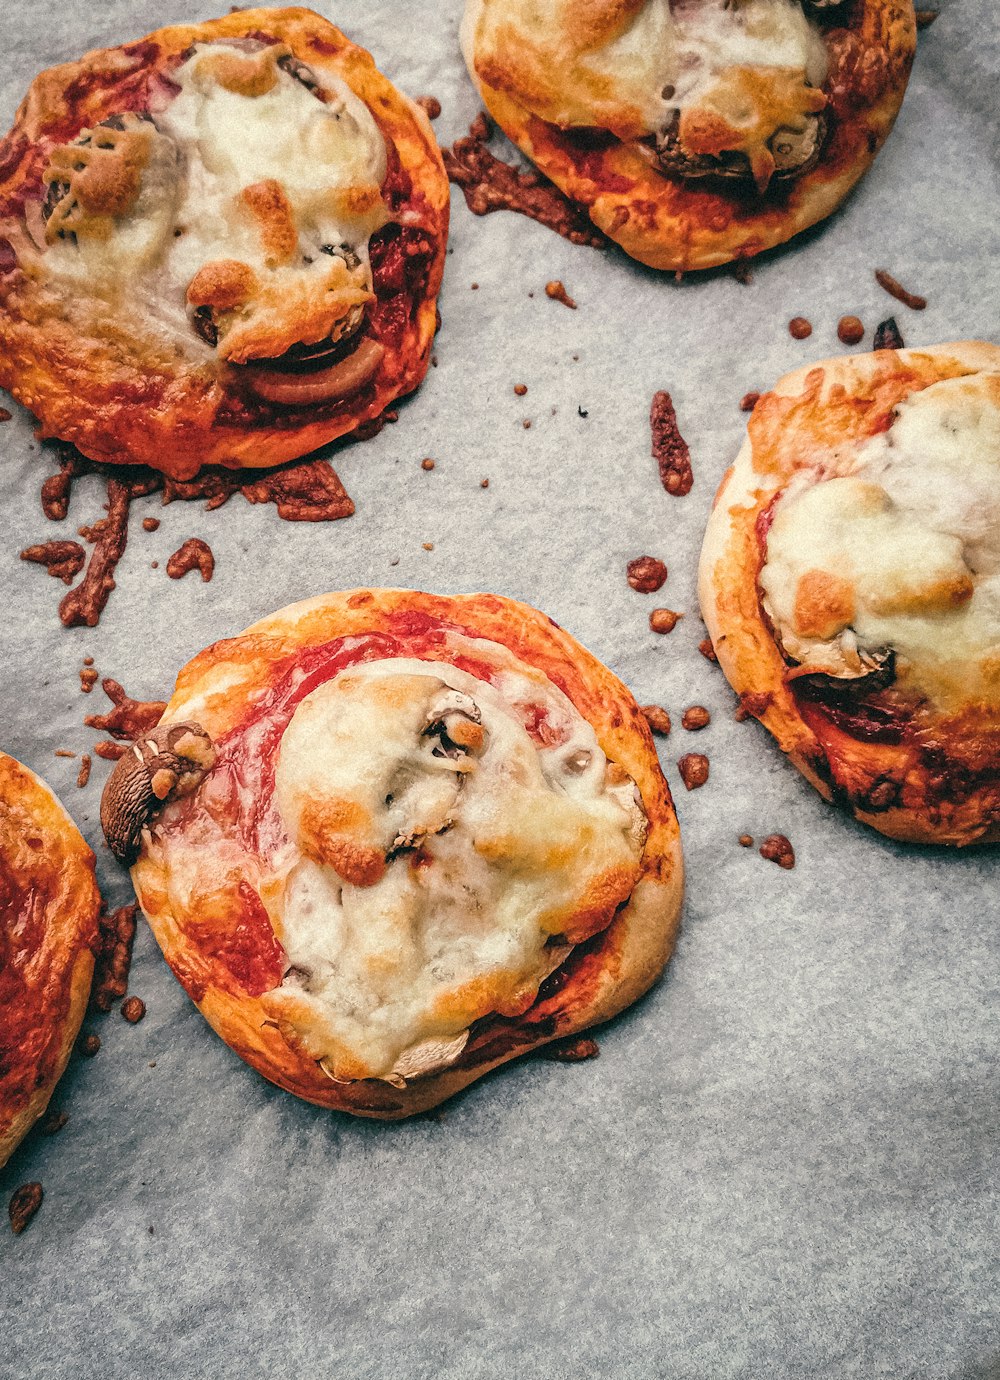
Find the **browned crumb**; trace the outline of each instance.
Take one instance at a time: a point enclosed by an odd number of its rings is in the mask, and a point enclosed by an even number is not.
[[[93,1008],[108,1013],[116,1001],[123,997],[127,991],[132,952],[136,929],[137,906],[133,903],[116,909],[108,914],[102,913],[99,917],[98,945],[91,1001]]]
[[[434,551],[434,542],[426,542],[421,545],[425,551]]]
[[[435,462],[432,458],[428,457],[421,460],[421,469],[427,472],[434,470],[435,466]]]
[[[740,410],[746,413],[752,412],[760,398],[761,394],[755,391],[752,391],[745,394],[741,400],[740,405]]]
[[[641,556],[628,562],[626,570],[628,583],[635,591],[643,593],[651,593],[660,589],[667,579],[668,569],[664,562],[651,556]]]
[[[80,543],[70,540],[55,540],[30,546],[20,551],[20,559],[27,562],[43,565],[50,576],[61,580],[69,586],[86,562],[86,552]]]
[[[786,836],[779,834],[767,836],[758,850],[762,857],[777,864],[784,869],[791,870],[795,865],[795,855],[792,845]]]
[[[94,1057],[100,1049],[101,1045],[100,1037],[93,1033],[89,1033],[81,1037],[78,1042],[77,1047],[80,1053],[87,1057]]]
[[[752,835],[744,833],[739,836],[738,841],[739,845],[744,848],[749,848],[753,846],[754,839]]]
[[[180,579],[194,569],[199,569],[203,583],[210,581],[214,573],[215,565],[214,555],[206,542],[197,538],[189,538],[168,559],[166,569],[168,577],[174,580]]]
[[[85,787],[88,783],[91,771],[92,761],[90,754],[82,754],[80,767],[77,778],[77,786],[81,788]]]
[[[594,1039],[586,1036],[578,1036],[552,1042],[539,1050],[539,1057],[549,1061],[564,1062],[579,1062],[598,1057],[600,1048]]]
[[[88,694],[92,692],[93,688],[99,677],[99,673],[92,667],[84,667],[79,672],[81,692]]]
[[[718,659],[714,647],[710,638],[706,637],[698,644],[698,650],[705,659],[713,663],[718,664]]]
[[[837,333],[839,340],[843,343],[849,345],[856,345],[863,339],[865,332],[864,326],[859,317],[852,315],[845,315],[838,321]]]
[[[9,1201],[8,1212],[11,1228],[14,1234],[19,1235],[25,1230],[42,1204],[44,1194],[41,1182],[33,1181],[19,1186],[14,1192]]]
[[[711,714],[704,706],[694,705],[685,710],[682,716],[682,727],[689,731],[699,731],[705,728],[711,721]]]
[[[523,396],[527,394],[528,389],[526,384],[521,383],[514,385],[513,392],[518,396]]]
[[[155,727],[167,707],[164,701],[140,701],[129,696],[120,683],[107,676],[101,682],[102,689],[112,703],[113,708],[105,714],[87,714],[83,720],[86,725],[108,733],[120,740],[132,740]],[[99,751],[98,755],[107,756]]]
[[[559,302],[571,309],[576,309],[577,305],[575,301],[567,292],[563,283],[559,280],[551,280],[546,284],[545,289],[546,295],[551,299]]]
[[[147,517],[142,520],[142,529],[148,533],[155,532],[160,527],[160,520],[153,517]]]
[[[65,1127],[69,1119],[68,1114],[63,1111],[50,1109],[39,1127],[41,1134],[48,1136],[55,1135]]]
[[[435,120],[440,116],[442,109],[440,101],[435,97],[431,95],[427,95],[416,98],[416,104],[422,108],[430,120]]]
[[[130,1024],[136,1024],[142,1020],[146,1013],[145,1003],[137,996],[129,996],[121,1005],[121,1016]]]
[[[915,11],[916,24],[918,29],[922,29],[930,26],[939,16],[940,11],[929,9],[921,9]]]
[[[812,325],[805,317],[798,316],[791,319],[788,324],[788,329],[793,338],[800,340],[809,337],[812,333]]]
[[[76,754],[74,751],[66,749],[56,749],[53,754],[57,757],[66,758],[75,758]]]
[[[893,276],[883,269],[877,269],[874,274],[877,282],[886,292],[905,305],[914,310],[920,311],[925,309],[927,305],[926,298],[908,291]]]
[[[470,284],[470,290],[475,291],[479,289],[479,282],[474,282]]]
[[[483,478],[480,482],[480,487],[484,489],[489,488],[490,482],[488,478]]]
[[[127,750],[126,744],[122,742],[113,742],[105,740],[94,744],[93,753],[104,760],[117,761],[124,755]]]
[[[677,766],[685,787],[689,791],[703,786],[709,780],[709,760],[704,754],[690,753],[682,756],[678,761]]]
[[[668,736],[671,730],[671,721],[669,713],[662,706],[652,705],[645,705],[640,707],[643,714],[652,732],[662,736]]]
[[[874,334],[873,343],[873,350],[899,350],[905,348],[903,338],[894,317],[890,317],[879,324]]]
[[[739,703],[734,716],[737,722],[745,722],[751,717],[760,719],[773,702],[773,694],[769,692],[742,692],[739,697]]]
[[[524,419],[522,423],[523,428],[527,430],[531,428],[532,424],[531,419]]]
[[[673,496],[684,496],[690,492],[693,484],[693,475],[689,447],[680,433],[674,406],[669,392],[661,390],[654,394],[651,405],[650,416],[652,443],[652,454],[657,463],[661,482],[665,490]]]
[[[649,627],[652,632],[660,634],[666,634],[671,632],[683,615],[675,611],[665,608],[656,608],[649,614]]]
[[[13,414],[7,409],[0,406],[0,422],[5,422],[11,420]]]
[[[92,667],[94,664],[94,658],[88,655],[83,658],[83,665],[87,667]]]
[[[742,285],[749,285],[753,280],[753,273],[748,260],[737,260],[732,263],[731,271],[733,278]]]

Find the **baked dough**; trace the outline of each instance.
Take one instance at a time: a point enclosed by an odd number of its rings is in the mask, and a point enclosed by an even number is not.
[[[790,0],[468,0],[461,36],[466,63],[489,112],[504,131],[564,193],[586,208],[595,224],[631,256],[657,269],[701,269],[756,255],[830,215],[866,171],[890,131],[902,101],[915,48],[915,16],[911,0],[854,0],[849,5]]]
[[[40,418],[43,434],[68,440],[95,461],[146,463],[178,479],[191,478],[202,465],[271,466],[300,456],[372,419],[421,382],[428,364],[446,243],[449,189],[426,114],[378,73],[370,56],[318,15],[306,9],[250,9],[203,24],[164,28],[137,42],[91,54],[36,77],[0,150],[0,382]]]
[[[530,607],[491,594],[448,598],[404,591],[377,590],[335,594],[296,604],[201,653],[184,669],[156,733],[120,762],[106,789],[101,817],[112,848],[131,860],[137,897],[176,976],[224,1041],[270,1080],[315,1103],[366,1116],[395,1119],[430,1107],[515,1055],[609,1018],[644,993],[662,970],[674,942],[683,888],[678,826],[646,722],[630,694],[610,672],[546,617]]]
[[[50,789],[29,768],[0,752],[0,1167],[43,1113],[67,1063],[87,1005],[93,974],[100,902],[94,874],[94,855]]]
[[[816,788],[886,835],[908,841],[962,845],[1000,837],[1000,347],[963,341],[923,350],[889,350],[831,360],[790,373],[754,406],[743,451],[722,482],[707,529],[700,567],[700,603],[720,663],[736,691]]]

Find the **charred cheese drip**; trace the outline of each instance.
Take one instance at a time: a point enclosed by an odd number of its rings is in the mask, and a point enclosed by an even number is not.
[[[623,140],[649,141],[665,169],[686,176],[750,174],[763,190],[776,172],[799,172],[817,156],[823,132],[818,117],[827,102],[819,87],[827,75],[828,53],[818,28],[806,16],[799,0],[642,0],[616,4],[600,0],[585,6],[577,0],[518,0],[512,5],[492,0],[473,0],[474,17],[469,20],[464,39],[475,69],[485,82],[508,90],[530,110],[559,127],[596,126],[609,129]]]
[[[909,396],[897,409],[891,429],[861,445],[846,474],[817,483],[810,477],[787,492],[777,504],[760,580],[765,606],[786,652],[805,669],[848,679],[866,674],[888,650],[895,652],[897,679],[943,705],[971,696],[1000,705],[1000,375],[982,375],[941,382]]]
[[[498,689],[446,664],[398,659],[347,670],[303,699],[284,734],[277,768],[276,800],[296,852],[275,905],[290,966],[281,987],[263,998],[271,1017],[335,1079],[378,1077],[396,1081],[446,1065],[461,1051],[472,1022],[488,1014],[519,1015],[533,1003],[540,984],[570,949],[606,926],[636,884],[646,825],[631,778],[605,759],[592,728],[548,680],[507,670]],[[562,727],[557,746],[541,746],[530,737],[514,706],[521,700],[549,711]]]
[[[179,94],[156,117],[123,116],[53,151],[46,177],[57,197],[45,231],[50,245],[42,267],[56,282],[69,283],[114,309],[145,310],[161,328],[181,337],[186,352],[198,350],[199,336],[223,359],[237,364],[280,356],[293,347],[335,340],[355,329],[372,294],[367,241],[386,219],[380,189],[385,173],[385,143],[369,111],[346,85],[324,75],[324,100],[288,69],[295,61],[283,43],[250,49],[221,43],[198,45],[173,75]]]

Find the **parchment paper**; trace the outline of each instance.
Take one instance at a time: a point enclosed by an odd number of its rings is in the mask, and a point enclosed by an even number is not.
[[[694,570],[711,494],[742,440],[741,397],[795,366],[839,352],[837,318],[857,312],[869,330],[894,313],[908,345],[997,334],[997,80],[1000,64],[995,7],[986,0],[948,0],[924,35],[899,126],[860,190],[830,223],[757,265],[749,287],[722,273],[675,284],[616,255],[578,247],[512,213],[475,220],[456,191],[436,367],[395,425],[334,459],[359,509],[353,519],[323,526],[283,524],[270,507],[135,504],[129,547],[100,628],[64,631],[55,614],[62,587],[16,553],[99,517],[104,486],[86,479],[61,527],[41,517],[37,488],[56,465],[21,408],[0,431],[3,745],[49,779],[98,851],[101,884],[114,904],[132,898],[128,881],[101,846],[97,815],[106,764],[78,791],[77,762],[52,753],[93,747],[81,716],[106,706],[77,688],[84,654],[140,697],[166,697],[178,668],[202,646],[295,599],[334,588],[391,583],[448,592],[486,588],[537,603],[603,658],[643,701],[666,705],[676,724],[660,751],[682,822],[688,877],[683,936],[664,983],[600,1035],[601,1057],[576,1067],[526,1060],[482,1081],[435,1119],[385,1126],[325,1113],[267,1085],[211,1033],[141,926],[130,983],[149,1011],[135,1028],[114,1014],[87,1022],[104,1042],[95,1060],[75,1059],[54,1101],[71,1119],[56,1138],[30,1137],[0,1178],[3,1199],[27,1178],[44,1182],[44,1206],[21,1238],[0,1229],[0,1374],[21,1377],[439,1377],[928,1378],[1000,1377],[997,1208],[998,1043],[996,853],[941,853],[893,845],[822,804],[755,723],[733,722],[734,700],[720,673],[700,656]],[[320,3],[410,95],[438,95],[442,143],[463,134],[479,107],[458,55],[459,0]],[[211,17],[204,3],[46,3],[6,9],[0,24],[0,115],[8,121],[35,70],[170,21]],[[662,492],[649,454],[648,405],[656,389],[670,389],[694,460],[695,489],[681,501]],[[218,559],[213,582],[166,580],[165,558],[192,534],[208,539]],[[788,834],[799,862],[786,873],[736,844],[740,832]],[[640,553],[663,557],[671,572],[662,594],[642,597],[626,585],[624,565]],[[930,300],[922,315],[895,304],[872,281],[881,266]],[[710,783],[687,794],[674,765],[690,749],[710,755]],[[687,615],[670,637],[647,631],[648,610],[661,602]],[[712,726],[695,736],[676,725],[693,702],[712,710]],[[580,305],[572,312],[543,294],[558,277]],[[785,323],[799,313],[815,324],[810,340],[792,341]]]

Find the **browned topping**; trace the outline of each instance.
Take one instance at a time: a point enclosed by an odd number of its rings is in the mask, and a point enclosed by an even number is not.
[[[104,760],[117,761],[127,752],[127,744],[108,741],[102,741],[95,744],[93,750],[96,755]]]
[[[421,469],[428,472],[434,470],[435,466],[435,461],[431,458],[427,457],[421,461]]]
[[[83,567],[86,561],[85,549],[80,543],[70,540],[55,540],[30,546],[20,552],[20,560],[44,565],[49,575],[62,580],[65,584],[70,585],[75,577]]]
[[[793,338],[800,340],[809,337],[812,333],[812,325],[805,317],[798,316],[791,319],[788,324],[789,331]]]
[[[79,671],[80,683],[80,688],[82,693],[91,693],[94,685],[99,677],[99,673],[92,667],[84,667]]]
[[[788,838],[780,834],[774,834],[767,837],[763,842],[758,851],[762,857],[777,864],[784,869],[791,870],[795,864],[795,856],[793,848]]]
[[[926,308],[927,302],[924,297],[910,292],[901,285],[893,276],[883,269],[875,270],[875,278],[878,283],[885,291],[905,305],[914,310],[920,311]]]
[[[694,705],[685,710],[682,716],[682,727],[689,731],[699,731],[707,727],[711,720],[710,712],[702,706]]]
[[[669,735],[671,728],[671,720],[667,711],[658,705],[646,705],[641,707],[641,711],[653,733],[663,736]]]
[[[875,350],[889,349],[898,350],[904,348],[904,341],[894,317],[890,317],[879,324],[874,335],[873,346]]]
[[[202,582],[211,581],[215,566],[214,556],[208,544],[197,538],[189,538],[168,559],[166,569],[169,578],[177,580],[196,568],[200,571]]]
[[[160,520],[152,517],[147,517],[142,520],[142,526],[143,530],[149,533],[154,532],[160,527]]]
[[[146,1006],[140,997],[134,995],[127,998],[121,1006],[121,1013],[124,1019],[131,1024],[136,1024],[143,1019],[146,1013]]]
[[[100,1049],[101,1045],[100,1037],[92,1033],[83,1036],[78,1042],[77,1048],[81,1054],[87,1057],[94,1057]]]
[[[740,405],[740,410],[747,413],[753,411],[762,394],[756,391],[752,391],[745,394],[741,400]]]
[[[563,284],[560,280],[551,280],[546,284],[545,291],[547,296],[551,299],[559,302],[571,309],[576,309],[577,304],[568,294]]]
[[[749,848],[753,846],[753,836],[745,833],[739,836],[738,841],[739,845],[744,848]]]
[[[63,1129],[68,1122],[69,1118],[68,1114],[62,1111],[54,1110],[49,1110],[45,1118],[40,1124],[40,1133],[46,1136],[53,1136]]]
[[[853,315],[846,315],[839,320],[837,330],[838,337],[842,343],[849,345],[855,345],[863,339],[865,332],[864,325],[858,317]]]
[[[0,423],[9,421],[12,417],[12,413],[7,409],[3,407],[0,407]]]
[[[656,608],[649,614],[649,626],[652,632],[660,634],[666,634],[672,632],[677,623],[683,616],[682,614],[666,608]]]
[[[416,98],[416,104],[424,110],[430,120],[435,120],[440,116],[442,109],[440,101],[435,97],[431,95],[427,95]]]
[[[24,1231],[42,1204],[44,1194],[41,1182],[33,1181],[22,1185],[15,1190],[9,1201],[8,1209],[9,1219],[13,1233],[19,1235]]]
[[[523,396],[528,392],[527,385],[520,383],[515,385],[513,391],[518,396]]]
[[[480,481],[480,487],[484,489],[490,488],[489,487],[490,482],[488,478],[485,478]]]
[[[521,171],[495,157],[485,145],[491,134],[490,122],[481,113],[472,123],[468,137],[457,140],[451,147],[442,150],[446,172],[451,182],[462,188],[469,210],[480,216],[499,210],[512,210],[542,223],[574,243],[599,247],[607,243],[605,237],[597,230],[584,210],[566,197],[535,170]]]
[[[651,593],[660,589],[666,581],[668,573],[667,566],[660,560],[647,555],[628,561],[627,570],[627,579],[630,586],[635,590],[642,593]]]
[[[77,786],[82,789],[87,785],[90,777],[92,762],[91,755],[84,753],[81,758],[81,763],[77,778]]]
[[[652,438],[652,454],[658,465],[661,482],[665,490],[673,496],[684,496],[690,492],[694,480],[689,449],[679,430],[675,411],[670,394],[661,390],[654,395],[651,406],[650,419]]]
[[[572,1063],[599,1057],[599,1046],[592,1037],[578,1036],[555,1041],[541,1048],[538,1056],[549,1061]]]
[[[63,457],[58,473],[47,478],[43,483],[41,489],[41,503],[44,515],[52,521],[61,521],[67,516],[72,484],[75,478],[85,470],[88,462],[74,451]]]
[[[717,664],[718,658],[715,652],[714,647],[710,638],[706,637],[698,644],[698,650],[705,659],[713,663]]]
[[[930,26],[939,16],[940,11],[931,9],[920,9],[915,11],[916,24],[918,29],[922,29]]]
[[[876,812],[880,812],[888,809],[897,802],[901,791],[901,782],[888,777],[876,783],[860,803],[864,808]]]
[[[115,586],[114,571],[126,548],[129,506],[131,495],[126,485],[114,477],[108,479],[108,517],[96,535],[95,545],[82,581],[65,595],[60,605],[59,616],[65,627],[96,626],[109,597]]]
[[[95,957],[95,970],[91,1001],[93,1008],[106,1013],[126,992],[136,926],[137,905],[131,904],[99,916],[98,946]]]
[[[773,694],[769,692],[742,692],[739,697],[739,704],[734,716],[737,722],[744,722],[751,717],[760,719],[773,702]]]
[[[111,701],[114,708],[104,714],[88,714],[83,721],[86,725],[111,734],[116,739],[129,741],[151,731],[159,721],[166,707],[165,702],[153,701],[141,701],[131,698],[119,683],[113,679],[106,677],[101,682],[102,689]],[[107,755],[99,751],[101,744],[94,749],[102,756]]]
[[[425,542],[421,545],[425,551],[434,551],[434,542]]]
[[[187,289],[187,300],[192,307],[208,307],[221,312],[229,311],[244,304],[253,296],[258,284],[257,275],[249,265],[239,260],[225,259],[212,261],[202,266],[191,281]]]
[[[681,757],[678,761],[677,766],[683,782],[688,791],[701,787],[709,780],[709,761],[706,755],[695,753],[689,753]]]

